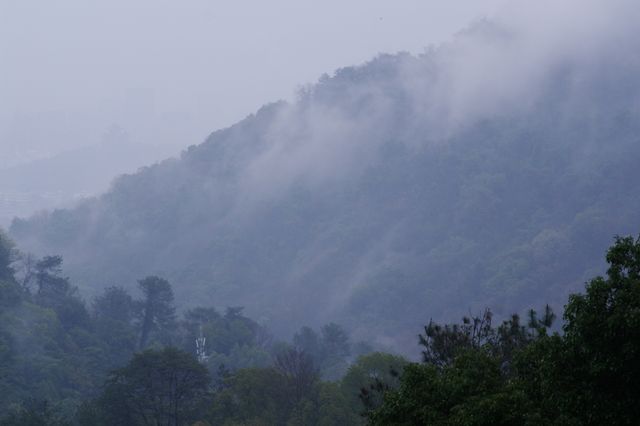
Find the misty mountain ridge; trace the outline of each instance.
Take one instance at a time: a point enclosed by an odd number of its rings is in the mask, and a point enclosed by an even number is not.
[[[125,140],[113,140],[106,138],[100,143],[66,151],[11,167],[0,169],[0,225],[9,224],[14,217],[24,217],[40,210],[72,206],[81,199],[105,192],[109,187],[113,176],[128,172],[133,172],[150,161],[162,159],[171,154],[173,150],[161,147],[154,147]],[[127,137],[124,133],[119,137]]]
[[[634,14],[627,15],[613,30],[608,19],[593,14],[566,28],[564,21],[529,24],[518,21],[481,21],[449,43],[416,56],[408,54],[382,55],[362,66],[343,68],[300,91],[296,102],[267,105],[234,126],[214,132],[204,143],[188,148],[182,155],[118,178],[105,195],[81,202],[75,209],[57,210],[14,221],[10,232],[22,248],[39,254],[60,253],[65,257],[65,271],[87,296],[109,285],[135,286],[136,279],[155,273],[172,281],[181,305],[245,306],[247,312],[284,334],[302,322],[315,325],[331,319],[346,324],[355,335],[385,343],[414,340],[414,330],[430,318],[449,319],[490,306],[503,317],[514,307],[521,309],[559,303],[604,267],[600,256],[615,234],[637,233],[640,220],[640,195],[635,187],[640,151],[640,60]]]

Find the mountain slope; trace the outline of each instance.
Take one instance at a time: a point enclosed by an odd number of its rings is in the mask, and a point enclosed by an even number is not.
[[[109,186],[110,181],[115,175],[134,170],[149,161],[164,158],[170,150],[135,143],[105,140],[102,144],[93,145],[66,151],[51,157],[37,160],[12,167],[0,169],[0,226],[10,223],[14,217],[29,215],[36,211],[55,207],[72,205],[82,197],[104,192]]]
[[[636,26],[619,23],[614,32],[606,21],[597,26],[585,18],[547,46],[532,45],[541,28],[502,21],[477,23],[449,44],[416,57],[408,54],[384,55],[362,66],[342,69],[300,93],[297,102],[272,104],[174,158],[118,179],[107,193],[72,210],[60,210],[13,222],[11,233],[22,246],[39,253],[63,253],[70,276],[85,292],[111,284],[133,287],[136,279],[151,273],[164,275],[175,284],[177,300],[183,304],[245,305],[249,313],[283,332],[290,332],[290,324],[336,321],[346,323],[356,334],[386,343],[409,339],[428,318],[449,319],[490,305],[499,315],[509,315],[502,307],[523,309],[545,303],[561,303],[568,292],[579,289],[585,280],[602,270],[600,255],[615,234],[637,233],[640,228],[640,194],[637,189],[640,148],[640,59]]]

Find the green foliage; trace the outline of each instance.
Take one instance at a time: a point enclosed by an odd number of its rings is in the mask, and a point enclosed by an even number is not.
[[[229,425],[270,425],[305,426],[355,425],[362,424],[362,420],[342,385],[334,382],[320,382],[308,356],[291,348],[286,354],[282,354],[276,364],[276,368],[258,369],[243,369],[226,378],[222,387],[215,395],[209,419],[212,424]]]
[[[150,276],[138,281],[139,286],[144,298],[139,304],[139,313],[140,333],[139,348],[146,348],[150,338],[154,338],[162,344],[170,344],[172,341],[172,334],[177,326],[176,322],[175,309],[173,302],[174,297],[170,283],[165,279],[155,276]]]
[[[22,296],[19,286],[12,280],[8,280],[4,281],[0,280],[0,308],[4,308],[12,306],[16,304],[21,300]]]
[[[369,415],[370,424],[377,425],[514,425],[526,424],[526,400],[521,392],[510,388],[501,373],[499,360],[480,350],[468,350],[458,354],[447,368],[439,368],[432,364],[410,364],[405,367],[400,386],[397,390],[387,392],[384,396],[384,403]]]
[[[0,410],[5,410],[30,398],[40,401],[64,402],[65,406],[75,407],[81,402],[98,394],[108,371],[125,364],[133,354],[139,333],[133,319],[135,304],[126,292],[118,288],[109,288],[94,301],[91,315],[68,279],[62,276],[62,258],[58,256],[48,256],[36,261],[27,255],[20,259],[28,259],[30,266],[23,271],[24,288],[20,289],[13,274],[3,284],[10,284],[15,291],[17,299],[0,310]]]
[[[31,399],[27,401],[24,405],[16,407],[12,407],[7,415],[0,419],[0,426],[71,426],[71,422],[63,415],[57,407],[52,407],[50,403],[46,401],[39,401]]]
[[[317,392],[313,400],[304,400],[299,403],[291,413],[287,422],[287,426],[305,426],[309,425],[316,426],[351,425],[357,425],[362,424],[362,420],[355,409],[351,406],[348,398],[340,388],[339,383],[329,382],[318,383]]]
[[[286,379],[289,390],[289,399],[296,404],[310,396],[319,380],[319,375],[311,357],[303,351],[299,351],[295,349],[289,349],[276,354],[275,365],[276,370]]]
[[[410,363],[400,357],[383,353],[368,353],[349,365],[354,348],[345,329],[331,322],[317,332],[305,326],[295,335],[292,346],[282,342],[274,344],[269,333],[237,307],[228,308],[223,316],[212,308],[197,308],[186,312],[182,321],[176,319],[171,284],[155,276],[140,281],[144,299],[134,300],[122,287],[110,287],[94,300],[89,313],[70,281],[62,276],[62,257],[50,256],[34,262],[34,294],[18,287],[13,270],[4,282],[12,283],[18,291],[15,302],[3,304],[0,315],[0,425],[86,425],[189,424],[198,420],[223,425],[328,425],[338,424],[423,425],[634,425],[639,417],[640,347],[640,238],[618,237],[606,256],[609,266],[606,277],[596,277],[587,284],[585,294],[572,294],[565,307],[562,333],[551,333],[555,316],[549,305],[540,313],[530,310],[524,318],[514,314],[495,327],[491,310],[476,317],[464,317],[460,324],[439,325],[431,320],[418,340],[423,352],[423,363]],[[206,336],[208,358],[201,364],[193,358],[195,337]],[[147,324],[147,342],[159,348],[133,354]],[[171,341],[180,342],[184,351],[162,344]],[[213,382],[209,371],[217,374]]]
[[[181,324],[182,348],[195,354],[195,339],[201,336],[205,338],[205,351],[208,357],[206,364],[210,371],[215,372],[222,368],[231,371],[253,367],[269,367],[273,362],[270,350],[271,337],[268,331],[253,320],[243,315],[241,307],[228,308],[225,315],[221,315],[213,308],[204,308],[200,307],[187,311]]]
[[[303,327],[293,336],[293,343],[296,349],[305,353],[310,356],[317,367],[323,379],[330,380],[337,380],[343,376],[347,370],[352,349],[348,333],[342,326],[335,323],[328,323],[322,327],[319,334],[309,327]]]
[[[311,328],[307,326],[304,326],[293,336],[293,343],[295,347],[311,356],[316,364],[319,365],[322,363],[324,356],[324,350],[321,346],[320,338],[316,332]]]
[[[90,323],[89,315],[83,301],[79,299],[76,288],[71,285],[68,278],[61,276],[63,260],[61,256],[46,256],[35,263],[35,272],[32,278],[35,282],[36,288],[36,292],[34,296],[34,301],[41,306],[53,309],[56,313],[60,321],[65,328],[70,329],[75,327],[88,328]]]
[[[349,337],[343,327],[335,323],[330,323],[325,325],[321,329],[321,341],[323,358],[321,364],[321,368],[323,372],[323,377],[329,380],[335,380],[343,376],[348,366],[346,359],[351,352]]]
[[[102,343],[109,349],[109,356],[105,361],[104,372],[125,364],[138,346],[138,332],[133,323],[136,313],[136,304],[131,296],[121,287],[110,287],[105,289],[103,294],[95,298],[93,302],[93,326],[95,333]]]
[[[399,386],[399,378],[408,362],[407,360],[400,356],[379,352],[361,356],[349,368],[346,374],[342,379],[340,383],[342,391],[348,400],[353,412],[361,413],[366,406],[369,409],[378,407],[381,403],[382,392],[376,392],[377,384],[384,384],[385,390],[394,389]],[[363,401],[366,405],[361,405]]]
[[[0,282],[7,281],[12,281],[14,272],[12,264],[15,259],[15,255],[14,246],[13,242],[7,236],[1,228],[0,230]]]
[[[121,424],[124,419],[128,425],[151,424],[181,425],[195,420],[202,403],[206,399],[210,378],[208,371],[189,354],[170,347],[162,350],[147,350],[134,356],[128,365],[111,373],[104,392],[100,400],[104,412],[108,414],[108,424]]]
[[[514,316],[495,330],[482,319],[464,320],[461,326],[440,326],[430,323],[420,343],[426,347],[425,364],[411,364],[406,367],[396,390],[382,389],[383,404],[368,413],[371,424],[497,425],[542,424],[573,425],[636,425],[640,410],[637,402],[640,398],[638,361],[640,353],[640,239],[617,237],[607,254],[609,265],[606,278],[596,277],[586,285],[586,294],[572,294],[565,308],[563,334],[548,335],[547,331],[555,317],[548,307],[540,318],[535,312],[530,312],[527,326],[521,326],[519,317]]]
[[[127,324],[131,323],[134,317],[135,311],[134,301],[124,288],[113,286],[105,289],[102,295],[95,298],[93,304],[93,313],[95,318],[100,321],[110,321],[119,322]]]
[[[293,404],[288,400],[289,390],[286,378],[273,369],[246,369],[239,371],[225,381],[224,388],[215,395],[210,416],[212,423],[223,425],[238,425],[242,424],[261,425],[284,425],[286,421]]]
[[[271,353],[263,348],[253,345],[235,345],[226,353],[222,353],[212,352],[208,353],[208,357],[206,364],[210,371],[217,371],[223,368],[232,371],[248,368],[265,368],[273,365],[273,358]]]
[[[445,366],[451,364],[457,355],[459,351],[486,346],[490,342],[493,337],[493,330],[491,326],[492,312],[486,309],[482,316],[472,318],[464,317],[461,325],[456,324],[441,326],[431,321],[425,328],[425,335],[419,335],[419,342],[424,348],[423,353],[423,362],[439,366]]]
[[[640,397],[640,390],[637,385],[640,379],[640,368],[637,361],[640,357],[640,239],[617,237],[615,243],[606,254],[609,265],[606,278],[598,277],[588,282],[585,294],[574,294],[570,296],[564,315],[564,336],[542,339],[526,351],[519,360],[518,369],[522,375],[522,384],[529,389],[531,394],[544,395],[538,398],[542,414],[551,413],[571,418],[577,424],[595,424],[630,425],[635,423],[640,413],[637,402]]]
[[[30,398],[59,401],[64,399],[77,400],[89,397],[97,392],[102,376],[100,366],[104,349],[93,335],[81,328],[68,328],[63,325],[54,310],[29,302],[23,302],[17,307],[0,315],[0,319],[6,332],[12,363],[5,376],[0,378],[0,387],[7,391],[0,394],[0,408]]]
[[[177,321],[173,304],[173,291],[169,282],[158,277],[148,277],[140,281],[142,300],[134,300],[123,287],[110,286],[94,299],[89,312],[68,279],[62,275],[62,257],[48,256],[38,260],[25,256],[22,275],[25,291],[19,288],[13,275],[7,278],[18,292],[18,300],[0,311],[0,408],[6,415],[2,417],[3,424],[68,424],[104,426],[119,424],[134,425],[158,421],[162,424],[180,424],[200,418],[207,412],[214,423],[253,422],[257,424],[331,424],[352,418],[355,414],[340,386],[321,384],[313,359],[305,353],[282,344],[284,351],[274,349],[270,332],[243,314],[242,307],[231,307],[222,315],[212,308],[197,308],[186,312],[183,321]],[[323,328],[319,356],[331,363],[345,363],[350,347],[345,330],[333,323]],[[202,365],[194,360],[195,337],[206,336],[206,360]],[[134,354],[141,341],[159,348]],[[163,346],[170,341],[180,342],[185,351]],[[217,381],[211,385],[207,368],[217,373]],[[262,393],[246,393],[247,388],[255,388]],[[29,398],[38,398],[41,403],[29,402]],[[271,397],[260,401],[267,393]]]
[[[0,228],[0,309],[4,307],[12,306],[19,302],[22,295],[14,276],[14,270],[12,266],[16,254],[13,242],[4,233]]]

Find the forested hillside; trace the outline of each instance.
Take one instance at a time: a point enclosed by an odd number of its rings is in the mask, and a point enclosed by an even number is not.
[[[0,227],[7,227],[13,218],[30,214],[35,211],[64,206],[73,206],[82,198],[101,193],[107,189],[114,175],[133,171],[151,159],[161,159],[177,150],[139,144],[129,141],[125,132],[116,126],[112,126],[104,135],[100,144],[67,151],[55,155],[24,163],[11,167],[6,167],[11,158],[3,158],[0,167]]]
[[[578,290],[587,279],[605,269],[600,256],[614,235],[635,233],[640,222],[640,194],[636,184],[640,179],[640,59],[636,26],[621,20],[616,31],[605,31],[596,25],[586,33],[557,31],[551,41],[534,49],[530,41],[540,35],[539,30],[498,22],[479,22],[450,43],[417,55],[383,55],[361,66],[341,69],[300,91],[296,102],[270,104],[230,128],[214,132],[204,143],[193,146],[179,156],[117,179],[107,193],[70,210],[58,210],[14,221],[10,231],[21,247],[39,254],[62,253],[70,276],[85,294],[99,294],[105,286],[118,285],[131,289],[139,277],[151,274],[167,277],[174,285],[178,306],[244,306],[249,315],[280,333],[291,333],[298,324],[321,325],[330,319],[345,324],[356,336],[374,338],[383,344],[404,339],[412,344],[415,329],[431,317],[450,320],[490,305],[498,317],[545,303],[558,307],[570,292]]]
[[[211,307],[199,307],[177,316],[170,282],[152,275],[138,281],[141,298],[134,298],[122,287],[109,287],[88,306],[62,272],[60,256],[49,256],[33,262],[31,268],[17,272],[13,265],[29,265],[9,240],[0,232],[0,426],[216,425],[260,424],[275,425],[539,425],[630,425],[637,424],[640,370],[637,361],[640,351],[640,238],[618,237],[607,253],[607,275],[593,278],[582,293],[571,294],[564,309],[562,332],[549,332],[557,316],[549,306],[538,312],[530,309],[524,318],[514,313],[496,327],[491,309],[449,325],[430,320],[418,337],[423,362],[413,364],[396,355],[371,351],[369,344],[353,344],[345,330],[335,323],[325,324],[318,333],[309,327],[301,327],[290,343],[274,340],[266,329],[243,314],[241,308],[229,307],[223,315]]]
[[[150,417],[160,424],[182,425],[207,416],[217,425],[242,418],[253,418],[269,424],[284,424],[289,417],[303,419],[301,424],[362,424],[359,388],[368,384],[370,373],[386,377],[390,366],[402,367],[407,361],[391,354],[373,353],[370,344],[352,341],[344,328],[335,323],[328,323],[317,330],[301,326],[290,343],[275,339],[267,329],[245,315],[241,307],[227,307],[223,312],[201,305],[182,314],[176,313],[172,285],[162,277],[150,276],[138,280],[136,297],[121,287],[113,286],[87,302],[63,273],[63,260],[59,255],[35,259],[19,252],[5,234],[0,231],[0,426],[135,425],[148,423]],[[236,402],[237,392],[245,399]]]

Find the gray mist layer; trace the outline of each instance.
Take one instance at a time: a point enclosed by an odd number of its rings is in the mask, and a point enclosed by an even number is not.
[[[420,52],[424,46],[444,40],[469,21],[492,14],[499,0],[458,0],[451,2],[413,0],[394,3],[378,0],[340,2],[333,0],[324,2],[284,0],[265,2],[222,2],[203,0],[181,2],[151,0],[95,2],[65,0],[53,2],[0,0],[0,199],[0,226],[7,226],[12,216],[25,216],[41,208],[71,203],[79,198],[104,191],[113,177],[178,153],[183,148],[203,140],[211,130],[232,124],[269,101],[291,97],[296,87],[316,80],[321,73],[346,65],[363,62],[378,53],[403,50]],[[125,137],[113,138],[112,128],[119,129]]]
[[[72,210],[56,211],[13,223],[12,234],[22,246],[41,253],[63,253],[71,276],[87,293],[115,283],[133,288],[137,279],[150,273],[168,277],[176,287],[176,296],[183,305],[245,305],[247,311],[281,331],[302,323],[343,322],[356,334],[389,343],[405,337],[412,346],[415,334],[428,318],[449,319],[489,306],[501,315],[546,303],[557,304],[603,268],[602,255],[614,234],[638,233],[640,196],[637,192],[640,122],[640,64],[639,9],[632,0],[512,2],[493,19],[475,23],[447,43],[420,54],[383,55],[359,67],[344,68],[299,91],[295,101],[271,104],[232,126],[214,133],[202,144],[191,147],[176,158],[117,180],[111,191]]]

